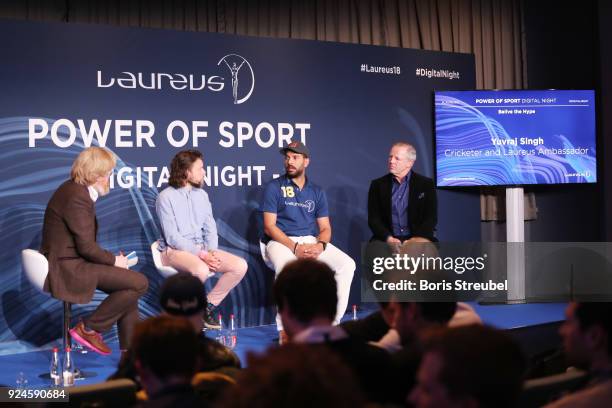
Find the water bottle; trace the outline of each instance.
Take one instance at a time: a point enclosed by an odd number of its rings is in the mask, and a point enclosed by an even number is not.
[[[217,334],[215,338],[216,341],[222,344],[224,344],[223,326],[222,316],[219,312],[218,316],[219,330],[218,328]]]
[[[230,326],[226,336],[226,343],[225,345],[231,349],[234,349],[237,343],[237,333],[234,314],[230,314]]]
[[[357,317],[357,305],[353,305],[352,308],[352,320],[354,321],[358,320]]]
[[[67,347],[65,352],[63,364],[63,372],[62,370],[63,378],[63,387],[69,387],[74,385],[75,375],[74,365],[71,354],[71,348]]]
[[[62,386],[62,378],[60,374],[61,370],[60,365],[58,348],[54,347],[52,351],[52,356],[50,364],[50,370],[49,375],[50,373],[51,384],[54,386]]]

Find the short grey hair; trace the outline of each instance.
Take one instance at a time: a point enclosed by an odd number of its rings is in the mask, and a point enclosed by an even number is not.
[[[391,147],[392,148],[397,146],[401,147],[405,147],[407,149],[408,157],[411,160],[416,160],[417,156],[416,150],[413,145],[407,142],[403,141],[399,141],[394,143]]]

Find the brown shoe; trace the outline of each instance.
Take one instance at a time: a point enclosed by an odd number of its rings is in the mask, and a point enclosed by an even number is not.
[[[81,320],[75,327],[69,330],[71,337],[77,342],[93,351],[103,355],[111,355],[111,349],[104,342],[101,335],[97,332],[93,330],[87,331],[84,324]]]
[[[289,339],[287,333],[284,331],[286,330],[280,330],[279,333],[279,345],[281,345],[289,343]]]

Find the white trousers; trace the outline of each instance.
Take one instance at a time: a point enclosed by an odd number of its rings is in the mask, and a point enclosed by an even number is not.
[[[351,284],[356,266],[355,262],[352,258],[330,243],[328,243],[325,250],[316,259],[326,264],[334,271],[337,284],[337,292],[338,298],[337,311],[334,323],[338,324],[346,311],[349,299]],[[270,240],[266,246],[266,254],[273,267],[277,276],[288,262],[298,259],[291,250],[284,245],[276,241]],[[299,237],[288,237],[292,240],[300,244],[310,244],[318,242],[315,236],[301,236]],[[277,312],[276,321],[278,330],[282,330],[282,322],[279,314]]]

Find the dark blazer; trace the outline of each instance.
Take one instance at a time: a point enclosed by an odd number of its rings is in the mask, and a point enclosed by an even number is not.
[[[412,171],[409,183],[408,212],[408,223],[411,235],[423,237],[433,241],[437,241],[434,236],[434,232],[437,222],[437,198],[433,180]],[[368,224],[373,234],[373,239],[385,241],[389,235],[393,235],[392,228],[391,205],[392,175],[388,174],[371,182],[368,197]]]
[[[70,180],[63,183],[52,196],[45,210],[41,248],[40,252],[49,260],[49,271],[45,284],[45,289],[54,297],[67,302],[84,304],[90,302],[93,296],[97,283],[96,275],[87,271],[92,264],[114,265],[115,257],[112,253],[101,248],[96,242],[97,224],[94,204],[86,187]]]

